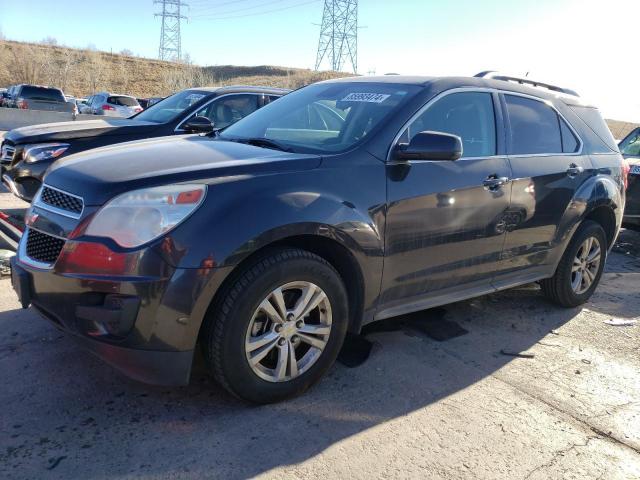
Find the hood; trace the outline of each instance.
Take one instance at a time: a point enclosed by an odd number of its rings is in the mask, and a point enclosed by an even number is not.
[[[124,143],[91,150],[66,157],[54,163],[43,182],[54,187],[83,197],[86,205],[99,206],[119,194],[137,189],[183,182],[206,183],[221,177],[241,175],[253,175],[312,169],[320,165],[321,157],[317,155],[289,153],[194,135],[159,137],[142,141]]]
[[[49,142],[99,136],[120,135],[134,132],[139,133],[151,132],[161,126],[160,124],[130,119],[109,118],[105,119],[61,122],[22,127],[10,131],[5,134],[5,139],[17,144]]]

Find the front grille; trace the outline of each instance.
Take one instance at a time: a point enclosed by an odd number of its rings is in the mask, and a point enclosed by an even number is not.
[[[15,151],[15,147],[12,146],[7,144],[4,144],[1,149],[0,152],[0,162],[6,164],[11,162],[13,158]]]
[[[31,229],[27,231],[26,253],[29,258],[42,263],[53,264],[57,259],[65,243],[65,240]]]
[[[48,187],[43,185],[43,187],[40,198],[42,202],[51,206],[80,215],[83,209],[83,201],[82,199]]]

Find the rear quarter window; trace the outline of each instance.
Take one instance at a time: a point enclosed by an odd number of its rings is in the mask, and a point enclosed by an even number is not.
[[[612,134],[597,108],[584,106],[570,105],[571,110],[586,124],[609,150],[616,152],[618,151],[618,147]]]

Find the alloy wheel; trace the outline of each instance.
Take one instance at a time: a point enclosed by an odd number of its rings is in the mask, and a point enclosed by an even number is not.
[[[330,302],[325,292],[315,284],[303,281],[298,281],[285,284],[273,290],[259,305],[253,315],[248,327],[245,340],[245,352],[247,360],[254,373],[264,380],[271,382],[282,382],[289,381],[301,375],[314,365],[322,354],[331,333],[332,315]]]
[[[595,236],[590,236],[581,244],[573,260],[571,278],[571,285],[574,292],[579,295],[584,293],[591,287],[595,280],[600,266],[602,251],[599,240]]]

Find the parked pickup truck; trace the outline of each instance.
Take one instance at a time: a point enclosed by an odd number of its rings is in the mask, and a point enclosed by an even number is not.
[[[75,105],[66,101],[64,94],[60,89],[51,87],[24,84],[18,86],[13,99],[12,104],[15,108],[37,110],[50,111],[67,112],[72,113],[76,111]]]

